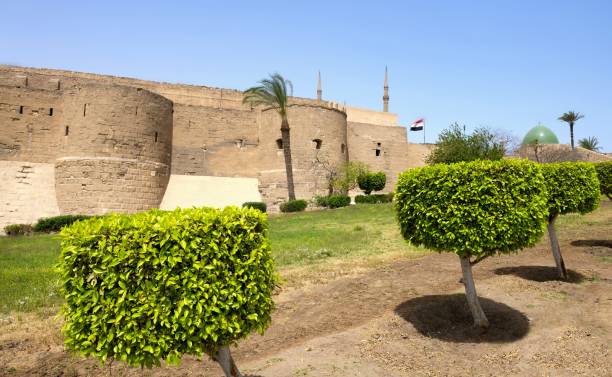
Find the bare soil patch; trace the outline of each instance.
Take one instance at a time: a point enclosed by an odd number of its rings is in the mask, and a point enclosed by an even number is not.
[[[433,254],[417,259],[395,259],[368,269],[338,271],[337,278],[282,290],[275,299],[277,306],[272,325],[264,336],[253,336],[242,342],[233,351],[238,364],[248,375],[269,377],[294,376],[610,376],[612,360],[609,350],[612,343],[612,264],[605,257],[612,232],[612,205],[606,201],[602,210],[587,216],[588,226],[570,224],[559,232],[562,251],[572,278],[568,281],[557,281],[546,237],[537,246],[513,255],[490,258],[474,268],[476,287],[492,326],[487,333],[475,333],[465,304],[458,257],[448,254]],[[180,366],[148,370],[128,368],[116,362],[111,368],[100,367],[96,361],[73,356],[64,349],[60,333],[61,319],[52,316],[31,314],[20,319],[14,317],[0,318],[0,376],[222,376],[221,371],[210,361],[186,357]]]

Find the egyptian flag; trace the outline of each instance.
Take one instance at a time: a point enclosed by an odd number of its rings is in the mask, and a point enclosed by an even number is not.
[[[425,119],[421,118],[416,120],[411,124],[410,129],[412,131],[419,131],[423,130],[424,124],[424,120]]]

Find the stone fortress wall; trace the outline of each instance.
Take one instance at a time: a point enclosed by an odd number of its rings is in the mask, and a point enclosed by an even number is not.
[[[31,175],[41,174],[41,181],[47,182],[44,196],[58,198],[44,212],[99,214],[113,211],[134,212],[159,206],[171,176],[201,176],[254,178],[258,180],[261,197],[273,208],[286,199],[286,182],[283,153],[280,144],[280,120],[274,110],[255,108],[242,104],[242,91],[201,86],[161,83],[128,78],[56,70],[0,66],[0,172],[13,183],[0,183],[0,229],[9,222],[36,220],[36,206],[20,202],[30,200],[15,183],[25,174],[33,181],[39,181]],[[350,160],[367,162],[374,170],[384,170],[389,178],[386,191],[392,190],[399,172],[423,164],[422,156],[430,147],[407,142],[406,128],[398,126],[396,114],[341,106],[325,101],[293,97],[288,111],[297,197],[306,198],[327,193],[326,166],[337,166]],[[54,171],[53,182],[49,182],[48,171]]]

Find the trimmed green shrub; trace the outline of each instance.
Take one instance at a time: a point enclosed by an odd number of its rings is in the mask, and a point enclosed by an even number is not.
[[[54,232],[59,232],[64,226],[68,226],[77,221],[86,219],[90,217],[85,215],[62,215],[46,218],[41,218],[34,226],[34,231],[39,232],[43,232],[47,233]]]
[[[30,235],[32,232],[32,225],[28,224],[9,224],[4,227],[4,230],[7,236],[17,236]]]
[[[262,202],[246,202],[241,206],[244,208],[254,208],[259,210],[264,213],[266,213],[267,209],[267,207],[266,203]]]
[[[600,184],[600,190],[602,194],[607,196],[612,201],[612,161],[608,161],[604,162],[595,163],[594,165],[597,172],[597,176]]]
[[[548,214],[546,184],[539,165],[525,160],[481,161],[442,164],[409,170],[400,175],[395,192],[395,206],[402,236],[413,245],[421,245],[440,252],[445,251],[457,254],[460,259],[467,298],[476,326],[486,328],[488,321],[478,301],[472,275],[471,266],[490,256],[500,253],[508,253],[534,245],[543,234],[545,222]]]
[[[329,196],[316,196],[314,199],[315,205],[319,207],[328,207],[329,205],[328,200]]]
[[[130,365],[151,366],[160,364],[160,360],[178,364],[183,354],[197,355],[208,354],[220,362],[231,357],[227,346],[256,330],[262,333],[270,323],[273,304],[271,296],[275,283],[274,265],[269,242],[266,215],[256,209],[228,207],[222,210],[207,208],[179,209],[169,212],[154,210],[134,215],[112,215],[77,222],[61,231],[62,242],[59,269],[66,302],[63,309],[65,323],[63,331],[67,346],[86,356],[94,356],[102,361],[123,360]]]
[[[355,202],[359,204],[370,204],[387,203],[392,202],[393,198],[393,193],[388,193],[390,194],[381,194],[361,195],[357,195],[355,198]]]
[[[307,206],[307,201],[299,199],[297,200],[289,201],[281,204],[280,207],[281,212],[299,212],[304,211]]]
[[[559,215],[570,213],[578,213],[583,214],[593,211],[598,207],[600,199],[600,189],[596,171],[593,164],[582,162],[543,163],[542,168],[549,194],[548,199],[549,214],[548,221],[548,231],[552,251],[561,279],[567,279],[567,273],[560,250],[554,226],[555,221]]]
[[[375,173],[367,173],[363,174],[358,177],[358,182],[359,188],[365,192],[367,196],[373,191],[378,191],[383,190],[386,184],[386,176],[384,172],[379,172]]]
[[[345,207],[350,205],[351,199],[349,196],[345,195],[332,195],[327,198],[329,208],[336,208]]]

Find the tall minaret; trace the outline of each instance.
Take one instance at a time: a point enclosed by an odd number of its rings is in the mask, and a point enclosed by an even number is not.
[[[321,77],[320,70],[318,73],[317,91],[317,99],[318,101],[322,101],[322,92]]]
[[[387,67],[385,67],[384,89],[383,102],[383,110],[384,112],[388,112],[389,99],[388,84],[388,76]]]

